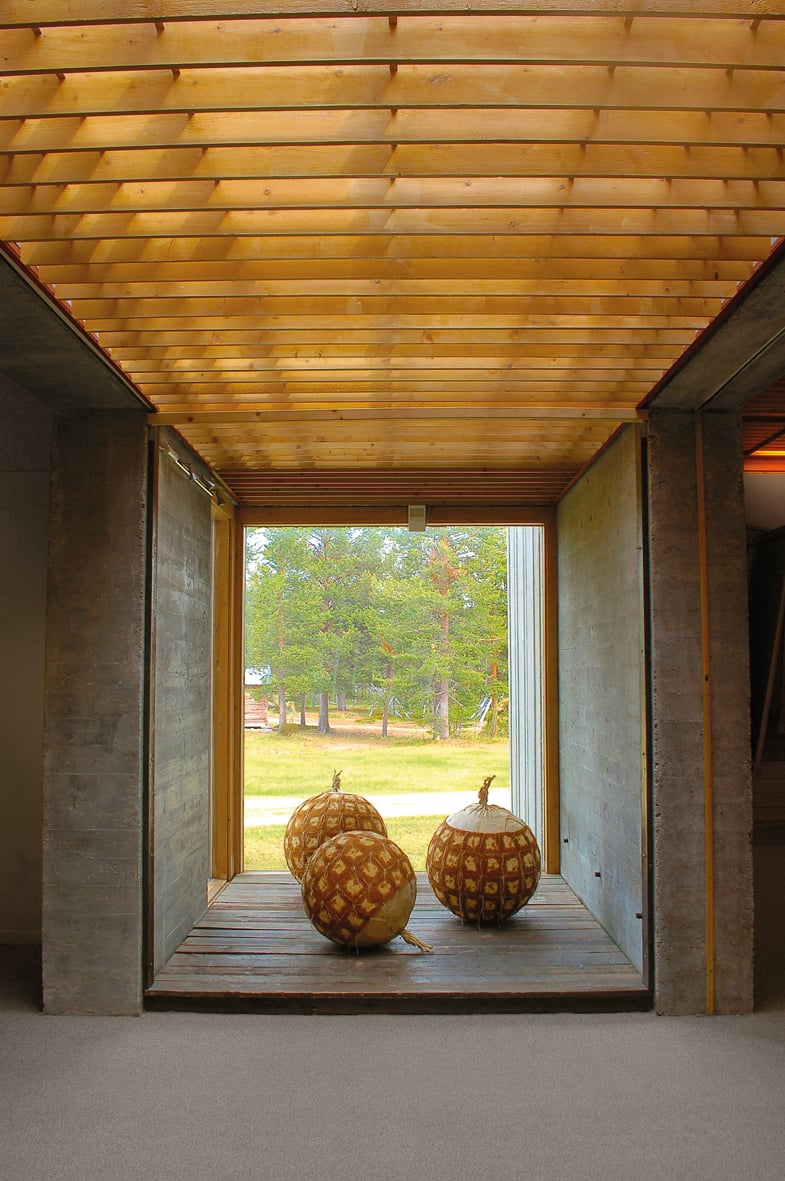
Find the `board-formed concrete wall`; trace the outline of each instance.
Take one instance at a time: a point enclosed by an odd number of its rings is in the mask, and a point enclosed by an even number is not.
[[[645,965],[643,921],[645,891],[643,830],[645,793],[644,623],[640,478],[640,441],[637,429],[629,428],[600,458],[560,503],[558,517],[560,762],[560,796],[562,875],[640,971]]]
[[[142,996],[142,830],[144,771],[144,726],[143,697],[145,664],[147,431],[143,409],[123,411],[87,411],[55,415],[54,427],[48,585],[44,757],[43,973],[45,1011],[52,1013],[130,1014],[140,1011]]]
[[[51,429],[51,411],[29,394],[0,377],[0,532],[0,557],[3,573],[0,582],[0,750],[2,757],[0,779],[0,942],[41,942],[42,802],[45,632]]]
[[[159,451],[153,570],[153,603],[151,637],[151,856],[153,973],[159,970],[205,910],[209,865],[210,743],[211,728],[211,511],[209,497],[164,453]]]
[[[702,612],[696,420],[692,412],[652,412],[649,423],[649,553],[651,614],[652,752],[655,948],[655,1004],[662,1013],[743,1012],[752,1007],[753,998],[750,731],[746,553],[740,421],[730,414],[707,413],[702,416],[706,540],[707,610]],[[709,728],[704,703],[703,628],[708,630]],[[713,857],[713,920],[707,912],[707,844]]]

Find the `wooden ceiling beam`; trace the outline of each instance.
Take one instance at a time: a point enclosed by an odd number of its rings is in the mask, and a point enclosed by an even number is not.
[[[288,66],[254,69],[181,70],[177,77],[162,69],[123,74],[114,71],[58,76],[68,63],[45,67],[43,81],[23,80],[11,83],[1,111],[5,119],[24,118],[138,116],[203,113],[288,112],[291,124],[302,111],[401,110],[514,108],[524,110],[663,112],[783,112],[785,108],[785,72],[781,65],[775,69],[690,68],[669,65],[583,65],[570,62],[553,65],[402,65],[393,76],[386,65],[352,65],[334,69]],[[12,54],[2,52],[0,32],[0,60],[14,61]],[[79,42],[73,50],[81,56],[84,47]]]
[[[434,440],[434,423],[424,424],[421,430],[407,430],[404,423],[394,424],[388,435],[380,427],[367,439],[364,463],[358,463],[354,449],[346,443],[346,429],[338,434],[321,432],[315,442],[310,441],[307,430],[302,434],[282,425],[276,433],[271,427],[263,442],[255,440],[245,456],[243,447],[211,446],[195,439],[199,455],[215,468],[220,466],[222,479],[234,492],[233,466],[246,470],[253,481],[255,469],[289,469],[299,464],[301,473],[311,469],[355,467],[357,477],[363,469],[392,468],[396,463],[396,454],[403,449],[412,456],[411,466],[425,474],[440,466],[456,467],[466,463],[467,444],[471,437],[476,469],[518,465],[521,470],[551,469],[569,464],[573,470],[591,460],[617,427],[609,423],[591,432],[585,424],[572,424],[568,437],[581,436],[570,448],[563,439],[554,446],[549,444],[550,429],[540,438],[529,441],[530,425],[512,434],[509,446],[501,447],[495,437],[499,428],[490,422],[488,432],[478,436],[477,430],[450,438],[437,429]]]
[[[157,0],[153,9],[149,0],[60,0],[55,4],[50,0],[4,0],[3,24],[12,27],[84,26],[105,22],[113,23],[149,21],[155,17],[165,23],[196,19],[237,20],[259,17],[259,0],[233,0],[230,13],[219,0]],[[668,17],[739,17],[739,0],[635,0],[634,5],[628,0],[539,0],[522,3],[518,0],[474,0],[472,11],[479,13],[502,14],[507,12],[537,15],[590,15]],[[295,16],[308,18],[355,17],[360,13],[382,16],[407,16],[465,14],[466,0],[265,0],[265,16],[279,19]],[[762,23],[785,15],[782,0],[755,0],[754,18]]]
[[[227,261],[240,267],[244,261],[301,260],[309,263],[324,260],[405,260],[432,258],[450,260],[484,259],[522,264],[529,260],[580,259],[634,264],[636,260],[672,260],[677,267],[687,260],[752,262],[766,258],[771,246],[770,236],[683,234],[607,234],[599,236],[512,232],[501,235],[456,233],[449,237],[418,232],[356,236],[335,234],[321,237],[298,235],[195,238],[187,235],[173,239],[44,239],[23,244],[22,257],[28,265],[46,267],[64,265],[94,265],[126,262],[204,264]]]
[[[63,71],[199,68],[221,65],[349,65],[355,63],[496,63],[514,61],[533,63],[576,60],[583,62],[618,61],[638,66],[670,59],[681,64],[727,66],[738,62],[747,69],[780,65],[785,35],[781,22],[772,21],[753,29],[749,22],[719,20],[697,16],[688,25],[676,18],[640,16],[630,23],[622,15],[584,14],[578,26],[570,15],[553,13],[546,22],[532,14],[498,15],[488,13],[434,17],[423,13],[394,24],[377,16],[358,15],[337,20],[291,16],[286,19],[184,20],[169,24],[147,20],[131,25],[120,23],[83,24],[84,38],[74,38],[71,26],[41,25],[0,29],[0,53],[17,74]]]
[[[513,145],[589,142],[627,145],[770,146],[780,150],[785,139],[785,115],[777,111],[747,111],[689,110],[608,110],[601,105],[596,109],[550,109],[545,119],[542,110],[490,108],[483,110],[450,108],[414,110],[398,109],[394,115],[389,109],[268,111],[263,119],[254,111],[152,113],[148,115],[67,116],[0,120],[0,152],[17,154],[50,152],[135,150],[144,143],[148,149],[227,146],[248,147],[269,145],[452,144],[508,143]]]
[[[58,297],[69,300],[78,315],[85,302],[98,306],[99,315],[107,301],[127,304],[131,307],[140,302],[155,300],[161,307],[171,307],[175,316],[187,310],[188,301],[208,301],[219,299],[244,301],[309,300],[316,297],[327,309],[336,302],[349,298],[372,299],[429,300],[437,310],[442,299],[459,300],[485,298],[497,301],[513,297],[522,299],[562,297],[595,298],[599,309],[604,299],[675,299],[700,300],[723,299],[735,293],[736,283],[732,281],[677,279],[594,279],[585,276],[581,278],[427,278],[369,279],[365,278],[203,281],[199,282],[117,283],[58,283],[55,289]],[[224,312],[231,317],[232,304],[227,303]],[[186,302],[181,312],[178,301]]]
[[[396,373],[409,373],[419,379],[442,370],[466,375],[465,381],[478,372],[516,374],[519,370],[538,377],[551,373],[553,378],[579,372],[591,373],[596,379],[612,378],[620,373],[629,375],[659,370],[669,359],[635,358],[620,354],[614,357],[590,355],[556,356],[521,355],[515,352],[480,355],[464,354],[443,355],[432,350],[424,355],[400,356],[387,351],[385,355],[293,356],[261,356],[256,354],[247,358],[236,355],[177,358],[148,356],[136,360],[120,350],[113,350],[113,358],[135,375],[156,374],[162,381],[206,370],[216,374],[252,372],[260,376],[280,374],[285,380],[296,379],[297,375],[325,376],[343,372],[364,373],[372,377]]]
[[[515,331],[560,329],[611,333],[615,336],[624,331],[632,332],[638,340],[641,332],[660,330],[692,336],[705,328],[706,319],[700,316],[632,315],[617,310],[613,315],[581,314],[565,311],[563,307],[557,314],[456,314],[400,314],[393,318],[378,314],[359,313],[353,316],[328,315],[266,316],[264,322],[265,328],[275,334],[282,330],[295,330],[310,335],[323,330],[334,330],[346,337],[356,331],[373,331],[388,334],[414,330],[420,335],[446,329],[461,333],[497,331],[507,333]],[[174,339],[181,339],[184,332],[214,333],[216,323],[215,316],[201,317],[192,315],[178,319],[168,316],[120,321],[95,317],[89,329],[108,338],[111,334],[136,334],[136,339],[166,332]],[[260,318],[258,314],[251,316],[237,316],[230,322],[232,330],[259,332]],[[220,328],[225,329],[230,325],[222,320]]]
[[[366,467],[393,465],[396,451],[405,442],[425,470],[431,469],[424,457],[433,452],[444,462],[456,465],[465,462],[466,450],[470,440],[476,465],[512,464],[516,459],[522,469],[536,462],[543,465],[588,461],[618,425],[614,423],[567,423],[564,436],[555,435],[551,422],[542,433],[532,432],[532,423],[524,423],[516,431],[511,423],[507,426],[510,436],[502,445],[498,439],[499,425],[489,419],[484,432],[480,423],[463,424],[462,429],[448,434],[439,419],[418,421],[396,420],[386,429],[383,422],[373,427],[368,423],[364,444]],[[319,424],[319,432],[314,439],[311,424],[271,423],[264,433],[245,444],[239,435],[236,445],[218,438],[214,448],[221,456],[221,468],[226,469],[233,461],[249,467],[290,467],[300,461],[302,468],[332,465],[342,467],[355,461],[355,452],[345,427],[340,424]],[[209,449],[194,435],[196,447],[203,459],[209,457]]]
[[[148,181],[235,180],[389,177],[595,177],[610,178],[633,177],[747,180],[782,179],[783,150],[775,147],[659,145],[638,146],[596,143],[552,144],[434,144],[390,144],[272,146],[188,148],[12,154],[0,155],[0,185],[48,185],[113,184]]]
[[[502,326],[476,327],[464,320],[451,327],[437,326],[374,328],[352,326],[297,328],[260,328],[257,323],[240,330],[187,327],[137,332],[103,330],[100,337],[102,345],[110,349],[155,350],[186,349],[210,347],[234,351],[242,346],[268,346],[282,351],[281,355],[297,355],[301,350],[325,347],[354,349],[370,347],[399,349],[456,347],[462,349],[497,347],[556,348],[560,356],[595,348],[629,350],[629,355],[636,356],[635,349],[680,351],[695,335],[689,328],[652,328],[641,325],[607,327],[571,321],[556,328],[549,321],[539,326],[512,327]]]
[[[375,399],[381,409],[393,410],[392,401],[401,406],[409,404],[413,411],[421,400],[432,401],[445,395],[447,402],[456,398],[456,384],[450,380],[421,382],[388,381],[381,385],[375,382],[356,382],[350,383],[319,381],[289,383],[278,381],[247,383],[230,382],[174,383],[156,394],[155,405],[161,411],[174,405],[194,409],[258,409],[267,400],[285,400],[293,405],[298,401],[321,400],[327,414],[340,412],[343,401],[351,402],[363,397]],[[584,400],[622,403],[628,407],[636,405],[651,387],[643,383],[626,382],[598,382],[570,379],[566,389],[551,390],[546,383],[514,381],[502,378],[496,381],[468,383],[470,390],[466,394],[467,403],[480,401],[483,406],[506,401],[517,407],[528,402],[535,404],[557,400],[564,406]]]
[[[117,71],[246,66],[350,66],[354,64],[482,64],[604,63],[613,62],[634,67],[671,62],[677,66],[749,69],[781,68],[785,54],[785,23],[771,20],[753,28],[749,21],[715,19],[694,13],[691,21],[639,15],[629,23],[625,15],[583,14],[579,23],[568,13],[551,13],[546,21],[538,14],[455,14],[434,16],[421,12],[392,24],[382,16],[356,15],[337,19],[291,15],[285,19],[183,20],[167,24],[148,19],[132,25],[121,23],[82,24],[82,36],[75,36],[71,26],[33,25],[23,28],[0,27],[0,59],[10,62],[13,74],[108,70]]]
[[[187,406],[164,409],[147,417],[151,425],[193,426],[201,428],[221,426],[230,427],[277,422],[374,421],[416,419],[418,423],[453,419],[457,421],[492,420],[536,422],[553,422],[559,420],[571,424],[577,419],[622,422],[638,421],[640,417],[635,408],[624,404],[617,405],[587,404],[571,407],[559,403],[551,406],[537,405],[532,407],[465,404],[452,402],[444,405],[422,405],[400,404],[389,407],[369,405],[343,407],[335,411],[318,407],[269,406],[262,409],[245,410],[236,408],[198,410]],[[243,438],[243,432],[238,432],[236,437]]]
[[[147,368],[175,368],[180,365],[199,367],[204,365],[221,366],[230,362],[240,368],[245,363],[263,368],[284,365],[292,368],[313,366],[322,370],[363,365],[380,367],[393,364],[414,368],[424,366],[473,368],[487,366],[550,368],[559,365],[569,368],[584,366],[588,368],[658,368],[673,356],[673,349],[638,343],[634,345],[562,344],[549,353],[547,345],[506,343],[503,348],[497,342],[481,345],[415,345],[399,344],[377,345],[343,344],[307,345],[187,345],[167,346],[145,345],[112,347],[112,358],[143,373]]]
[[[200,390],[212,386],[233,390],[249,389],[254,396],[267,395],[271,389],[323,389],[326,396],[332,397],[337,389],[351,396],[358,387],[376,389],[381,395],[392,388],[453,388],[457,394],[466,389],[472,394],[497,388],[506,393],[552,392],[555,386],[559,395],[566,386],[574,386],[576,392],[624,390],[625,394],[648,393],[653,383],[652,376],[633,367],[626,369],[608,369],[569,367],[509,367],[503,363],[499,366],[461,368],[454,366],[372,368],[368,367],[300,370],[284,367],[265,369],[180,369],[161,371],[140,371],[130,367],[129,372],[150,397],[154,385],[166,386],[155,397],[164,396],[174,389]]]
[[[687,291],[686,284],[695,283],[726,286],[749,278],[750,262],[700,259],[508,258],[407,258],[274,260],[207,262],[195,259],[189,262],[169,262],[46,264],[40,268],[41,277],[49,284],[56,284],[60,298],[94,295],[141,294],[140,285],[150,294],[173,294],[175,285],[197,287],[203,292],[238,294],[242,285],[281,282],[302,284],[371,282],[388,283],[392,281],[431,282],[436,287],[442,282],[569,281],[605,283],[669,283],[669,291]]]
[[[379,234],[514,234],[523,232],[547,234],[616,234],[621,226],[630,234],[727,236],[737,232],[743,236],[779,236],[784,226],[782,209],[775,209],[603,207],[527,207],[516,216],[509,208],[479,207],[413,207],[409,208],[254,210],[167,211],[69,214],[0,215],[0,239],[20,243],[58,238],[85,239],[215,236],[220,237],[280,235]]]
[[[312,178],[306,186],[300,181],[266,181],[263,186],[254,181],[158,181],[57,186],[15,185],[0,186],[0,217],[58,215],[156,214],[172,218],[178,213],[210,214],[219,211],[245,215],[259,211],[279,215],[293,209],[309,217],[316,208],[329,219],[329,211],[379,210],[401,212],[409,210],[517,210],[524,219],[529,209],[611,209],[615,211],[656,208],[661,216],[668,210],[782,210],[785,206],[785,179],[747,180],[702,179],[624,178],[479,178],[466,176],[462,178]]]
[[[529,314],[543,316],[557,315],[563,312],[566,303],[562,296],[499,296],[480,294],[476,296],[383,296],[341,297],[304,296],[226,299],[222,298],[114,300],[97,299],[68,301],[76,319],[84,321],[113,321],[119,326],[123,321],[183,317],[229,321],[233,318],[256,317],[257,322],[270,318],[308,315],[327,319],[338,316],[373,315],[394,320],[417,314],[427,317],[494,316],[520,317]],[[627,297],[621,294],[616,296],[577,296],[568,298],[572,315],[592,315],[599,318],[629,315],[640,317],[694,317],[706,323],[718,313],[722,305],[722,299],[679,297]]]

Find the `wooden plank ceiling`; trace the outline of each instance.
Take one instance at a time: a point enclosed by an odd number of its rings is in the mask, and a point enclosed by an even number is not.
[[[550,0],[521,4],[365,0],[232,0],[4,0],[0,35],[0,235],[99,341],[151,402],[161,423],[174,425],[245,505],[422,500],[552,504],[739,288],[785,232],[785,0]]]

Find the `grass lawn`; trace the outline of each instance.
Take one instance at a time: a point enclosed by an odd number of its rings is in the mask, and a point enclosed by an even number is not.
[[[466,805],[474,801],[486,775],[496,775],[495,786],[509,787],[509,757],[507,740],[455,739],[445,742],[419,737],[397,735],[384,740],[366,731],[352,732],[350,718],[337,723],[334,735],[320,735],[314,726],[288,733],[245,731],[245,791],[248,796],[308,796],[330,789],[334,769],[342,771],[342,788],[360,794],[392,794],[454,791],[466,793]],[[385,817],[390,837],[408,854],[416,871],[425,870],[425,856],[431,836],[445,815]],[[286,870],[283,848],[285,825],[250,827],[245,830],[245,867],[249,870]]]
[[[245,738],[245,794],[259,796],[308,795],[329,789],[334,769],[342,771],[342,785],[348,792],[385,794],[442,791],[466,791],[468,804],[476,794],[486,776],[495,774],[494,786],[509,787],[509,757],[507,740],[455,739],[445,742],[419,738],[381,738],[340,732],[332,736],[322,736],[313,728],[281,735],[276,732],[247,731]]]
[[[394,817],[386,820],[388,834],[408,855],[415,871],[424,871],[427,848],[432,834],[444,816]],[[245,869],[275,871],[287,869],[283,851],[284,825],[250,828],[245,830]]]

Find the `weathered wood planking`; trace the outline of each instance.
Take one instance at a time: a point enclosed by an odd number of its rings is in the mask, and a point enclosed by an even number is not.
[[[419,953],[399,939],[381,948],[357,954],[338,948],[317,933],[303,912],[298,884],[286,873],[245,873],[235,878],[221,893],[166,964],[147,993],[147,1004],[156,1007],[198,1007],[248,1009],[273,1012],[421,1012],[520,1011],[546,1009],[638,1009],[648,1007],[651,998],[640,975],[558,875],[545,876],[530,904],[501,928],[465,926],[438,904],[424,875],[418,875],[418,898],[409,925],[415,935],[434,946],[434,955]]]

